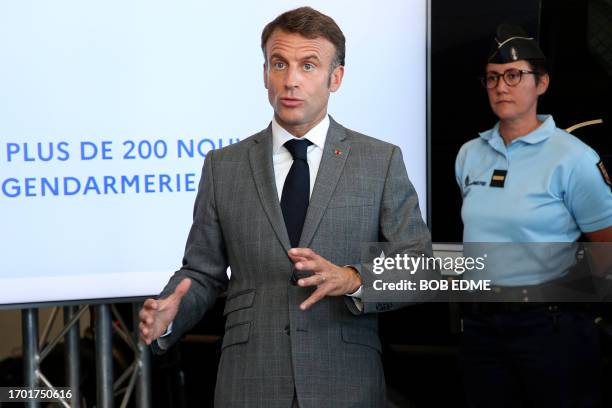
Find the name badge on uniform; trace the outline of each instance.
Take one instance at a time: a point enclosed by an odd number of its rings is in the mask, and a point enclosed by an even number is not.
[[[597,164],[597,166],[603,177],[606,184],[611,187],[611,191],[612,189],[612,182],[608,173],[604,165],[603,161],[600,160]]]
[[[492,176],[490,183],[490,187],[495,187],[504,188],[505,180],[506,180],[507,170],[505,170],[495,169]]]

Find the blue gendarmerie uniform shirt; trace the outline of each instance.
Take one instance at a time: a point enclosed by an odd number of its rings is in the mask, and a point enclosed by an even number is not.
[[[456,158],[455,175],[463,196],[462,217],[464,225],[463,242],[504,243],[570,243],[576,241],[582,232],[598,231],[612,225],[612,192],[597,166],[600,160],[595,151],[575,137],[556,127],[552,116],[537,116],[543,123],[534,131],[513,141],[506,146],[499,132],[499,124],[463,145]],[[480,278],[492,279],[493,284],[504,286],[534,285],[556,279],[564,275],[575,260],[567,245],[534,250],[539,245],[521,246],[505,245],[503,256],[489,265]]]

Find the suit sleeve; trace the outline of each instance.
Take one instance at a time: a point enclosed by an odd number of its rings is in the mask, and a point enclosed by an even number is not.
[[[202,317],[207,310],[213,306],[218,295],[227,289],[228,277],[226,272],[228,265],[226,249],[215,203],[214,156],[214,150],[207,154],[202,172],[194,208],[193,223],[187,241],[181,269],[174,274],[159,296],[161,299],[169,296],[183,279],[189,278],[193,281],[189,290],[182,300],[179,309],[172,326],[172,333],[162,339],[163,350],[156,341],[152,343],[153,352],[160,353],[178,341],[182,335],[194,326]]]
[[[425,223],[420,212],[417,193],[408,177],[401,151],[398,146],[394,146],[391,155],[383,190],[379,221],[379,241],[398,245],[398,252],[416,257],[433,255],[430,232]],[[372,288],[372,275],[364,272],[364,265],[355,265],[354,267],[361,273],[364,288],[363,311],[359,310],[350,298],[346,303],[348,308],[353,314],[379,312],[397,309],[402,307],[409,303],[369,301],[367,296],[368,288]]]

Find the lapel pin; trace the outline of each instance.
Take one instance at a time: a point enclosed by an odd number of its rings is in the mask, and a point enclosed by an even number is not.
[[[337,149],[336,149],[335,148],[334,153],[336,156],[342,155],[340,154],[342,153],[341,150]]]

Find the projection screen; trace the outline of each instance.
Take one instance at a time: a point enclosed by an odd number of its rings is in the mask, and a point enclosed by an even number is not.
[[[81,2],[76,0],[34,1],[0,2],[0,237],[0,305],[145,296],[158,293],[172,273],[180,266],[203,160],[207,152],[237,142],[266,127],[273,116],[263,84],[260,37],[263,26],[283,11],[307,4],[335,18],[347,38],[346,72],[342,88],[331,96],[329,112],[338,122],[352,129],[401,146],[408,172],[418,193],[424,218],[426,206],[426,90],[427,0],[366,1],[362,0],[312,1],[207,2],[198,0]]]

